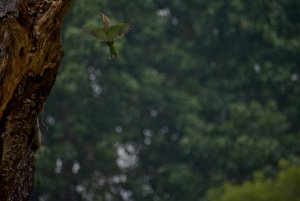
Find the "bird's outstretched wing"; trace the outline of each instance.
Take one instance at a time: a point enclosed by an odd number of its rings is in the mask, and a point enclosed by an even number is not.
[[[82,27],[83,29],[84,30],[90,34],[94,37],[102,42],[106,42],[110,41],[108,39],[108,37],[103,28],[88,26],[84,26]]]
[[[119,24],[112,26],[109,28],[107,36],[108,36],[108,42],[113,41],[121,37],[129,31],[131,30],[131,25],[127,23],[119,23]]]

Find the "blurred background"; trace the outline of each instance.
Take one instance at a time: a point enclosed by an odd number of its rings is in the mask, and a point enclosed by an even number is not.
[[[77,0],[65,19],[61,35],[65,54],[56,83],[40,117],[43,124],[43,144],[37,154],[36,184],[32,200],[43,201],[239,201],[300,201],[300,88],[300,0],[255,0],[251,1],[237,0],[226,1],[222,0]],[[118,59],[109,60],[108,48],[81,30],[81,26],[87,24],[100,24],[99,12],[103,12],[111,18],[113,24],[117,22],[129,22],[134,29],[116,43],[120,55]]]

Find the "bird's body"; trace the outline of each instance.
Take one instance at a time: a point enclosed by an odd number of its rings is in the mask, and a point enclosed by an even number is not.
[[[83,26],[83,29],[89,33],[101,42],[103,42],[109,47],[110,53],[110,59],[118,57],[118,54],[115,47],[115,41],[121,37],[128,32],[131,28],[131,26],[127,23],[121,23],[111,26],[110,21],[110,20],[107,16],[102,13],[101,14],[101,18],[103,26],[104,27],[99,27]]]

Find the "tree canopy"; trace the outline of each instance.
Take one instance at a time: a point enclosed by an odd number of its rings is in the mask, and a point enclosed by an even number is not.
[[[35,199],[44,200],[92,200],[195,201],[204,200],[208,190],[229,181],[240,184],[251,178],[254,171],[261,171],[268,177],[276,176],[278,160],[282,159],[298,161],[300,152],[300,109],[299,51],[300,47],[300,2],[296,0],[255,1],[183,0],[161,1],[157,0],[129,1],[86,0],[75,2],[71,11],[66,18],[62,36],[64,44],[65,56],[55,87],[45,106],[44,114],[40,118],[46,126],[43,130],[44,145],[38,152]],[[100,24],[100,11],[109,16],[112,21],[125,21],[133,25],[133,30],[116,44],[120,54],[117,60],[108,60],[106,49],[101,43],[97,43],[81,30],[83,24]]]
[[[209,191],[209,200],[218,201],[256,201],[289,201],[291,200],[296,201],[300,201],[300,194],[299,190],[300,182],[300,170],[299,166],[295,166],[288,164],[285,160],[280,162],[281,169],[279,174],[276,179],[269,179],[264,176],[261,172],[256,172],[254,175],[254,180],[245,182],[241,185],[225,184],[222,188],[216,189]]]

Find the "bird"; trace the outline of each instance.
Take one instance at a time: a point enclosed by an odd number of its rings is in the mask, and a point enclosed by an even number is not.
[[[132,26],[128,23],[118,23],[114,25],[111,26],[111,23],[110,18],[103,13],[100,13],[100,15],[103,27],[87,26],[89,25],[82,26],[83,30],[84,30],[99,41],[105,43],[109,48],[110,54],[109,59],[117,58],[118,57],[118,53],[115,47],[115,41],[130,31]]]

